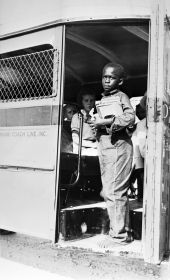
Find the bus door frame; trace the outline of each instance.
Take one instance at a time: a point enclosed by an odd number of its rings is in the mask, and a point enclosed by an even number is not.
[[[166,154],[167,150],[166,146],[170,144],[170,135],[166,134],[168,126],[167,121],[169,112],[167,110],[170,100],[169,96],[170,88],[165,90],[166,81],[167,77],[166,72],[170,73],[170,63],[166,65],[166,59],[170,60],[170,51],[167,58],[165,43],[166,44],[165,38],[167,34],[167,25],[165,5],[164,1],[160,0],[153,0],[152,11],[150,25],[150,41],[149,58],[147,104],[147,132],[146,151],[145,174],[144,192],[143,211],[143,223],[142,227],[143,245],[143,253],[145,262],[160,264],[167,249],[167,226],[169,211],[169,201],[168,186],[170,179],[170,169],[166,168],[165,174],[164,172],[165,162],[170,153]]]

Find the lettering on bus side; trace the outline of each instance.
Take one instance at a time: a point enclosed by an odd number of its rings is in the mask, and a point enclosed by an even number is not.
[[[47,136],[47,132],[46,130],[38,131],[34,130],[30,131],[24,131],[20,130],[22,131],[0,131],[0,137],[45,137]]]

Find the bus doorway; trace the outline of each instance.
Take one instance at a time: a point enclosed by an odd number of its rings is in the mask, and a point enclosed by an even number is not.
[[[72,110],[72,116],[81,109],[81,94],[84,90],[90,93],[94,93],[97,101],[101,98],[102,88],[101,77],[103,67],[109,62],[119,63],[125,67],[127,76],[121,90],[128,95],[134,108],[146,94],[147,88],[148,54],[149,28],[149,21],[141,20],[139,21],[122,21],[95,23],[74,24],[66,26],[65,53],[65,75],[63,101],[61,139],[60,169],[59,176],[59,219],[58,234],[59,242],[63,241],[67,246],[73,246],[93,248],[97,248],[98,241],[108,232],[109,226],[109,220],[105,203],[100,195],[102,187],[98,156],[90,153],[85,155],[81,148],[81,139],[79,143],[79,149],[75,155],[73,148],[71,129],[71,121],[67,114],[67,110]],[[139,194],[138,177],[134,178],[128,193],[130,204],[130,214],[132,226],[135,236],[135,241],[128,245],[130,250],[141,252],[142,224],[142,194],[139,200]],[[142,193],[143,191],[143,178],[142,180]],[[80,116],[80,128],[82,121]]]

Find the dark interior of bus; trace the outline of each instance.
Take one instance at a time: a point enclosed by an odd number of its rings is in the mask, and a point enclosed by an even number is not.
[[[126,78],[121,88],[121,90],[127,94],[131,100],[137,100],[144,95],[147,89],[148,54],[149,26],[148,22],[143,21],[133,22],[126,22],[111,22],[89,23],[69,25],[66,28],[66,36],[64,94],[63,107],[67,104],[75,104],[79,106],[79,93],[82,87],[94,91],[97,100],[101,98],[102,88],[101,77],[103,68],[107,63],[112,62],[123,65],[126,71]],[[81,239],[103,233],[107,233],[109,226],[109,222],[106,207],[100,193],[102,187],[98,157],[90,156],[79,156],[69,152],[61,150],[60,165],[60,185],[59,190],[60,210],[60,221],[59,226],[60,238],[65,241]],[[137,189],[135,189],[136,193],[133,195],[129,192],[130,205],[131,209],[130,213],[132,226],[135,233],[135,238],[141,240],[142,224],[142,207],[142,201],[137,201]],[[64,123],[63,121],[62,132],[62,136],[64,132]]]

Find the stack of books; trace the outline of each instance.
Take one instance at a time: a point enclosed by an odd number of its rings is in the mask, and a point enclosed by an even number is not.
[[[107,118],[113,116],[119,116],[123,114],[123,111],[119,96],[109,96],[105,98],[104,98],[99,101],[97,101],[95,102],[96,108],[100,118]]]

